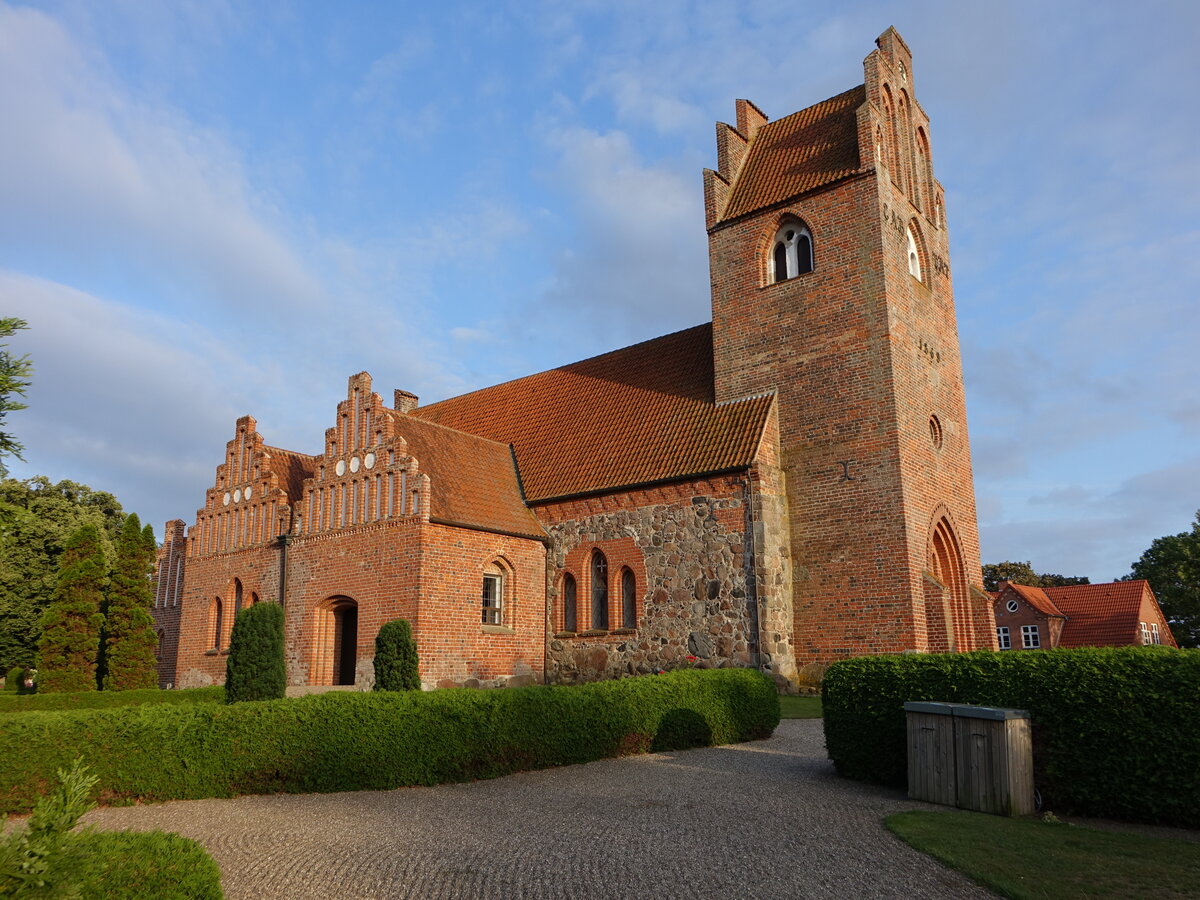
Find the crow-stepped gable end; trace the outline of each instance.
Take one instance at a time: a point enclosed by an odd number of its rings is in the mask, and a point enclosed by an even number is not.
[[[278,601],[285,608],[289,681],[294,685],[371,685],[374,636],[389,619],[406,618],[414,629],[423,686],[567,683],[655,672],[682,665],[757,667],[791,690],[837,658],[866,653],[993,648],[997,639],[991,599],[981,591],[976,516],[941,184],[933,178],[929,121],[914,94],[911,54],[899,35],[888,28],[864,63],[864,84],[774,122],[749,100],[736,101],[734,125],[717,124],[716,168],[704,173],[705,223],[709,238],[713,322],[424,407],[406,390],[387,408],[365,372],[352,377],[316,456],[270,447],[249,416],[240,419],[193,527],[169,522],[156,591],[161,683],[188,687],[222,680],[230,626],[239,604]]]

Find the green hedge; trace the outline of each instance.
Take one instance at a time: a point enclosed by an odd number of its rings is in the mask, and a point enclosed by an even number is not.
[[[839,772],[848,777],[897,785],[906,784],[906,746],[905,701],[941,701],[1020,708],[1030,711],[1033,726],[1035,781],[1048,809],[1200,827],[1200,651],[1155,647],[1129,647],[1045,651],[860,657],[834,663],[826,675],[823,700],[826,747]]]
[[[430,692],[325,693],[301,698],[232,704],[146,705],[122,709],[29,713],[6,721],[0,735],[0,810],[25,811],[54,780],[54,772],[79,755],[98,777],[102,801],[190,799],[270,792],[321,792],[374,789],[488,778],[522,770],[577,763],[631,753],[743,741],[769,736],[780,720],[775,684],[763,674],[746,669],[692,670],[571,687],[537,687],[496,690],[453,689]]]
[[[55,710],[98,709],[153,704],[181,704],[222,702],[224,698],[224,688],[219,686],[182,690],[171,690],[149,689],[125,691],[90,691],[70,693],[51,693],[16,696],[0,692],[0,713],[10,713]]]
[[[64,853],[63,865],[78,877],[84,896],[96,900],[142,900],[146,898],[189,900],[220,900],[223,896],[218,865],[197,841],[176,834],[156,831],[143,832],[103,831],[88,829],[75,835]]]

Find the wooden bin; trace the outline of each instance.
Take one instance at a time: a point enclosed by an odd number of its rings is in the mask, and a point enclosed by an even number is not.
[[[1029,714],[1021,710],[944,703],[906,702],[909,752],[909,797],[916,799],[1007,816],[1028,815],[1035,811]]]

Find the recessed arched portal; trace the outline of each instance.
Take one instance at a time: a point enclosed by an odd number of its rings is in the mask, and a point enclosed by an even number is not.
[[[346,596],[333,596],[320,603],[315,611],[316,621],[313,668],[310,682],[314,684],[355,685],[358,636],[358,607],[356,601]]]

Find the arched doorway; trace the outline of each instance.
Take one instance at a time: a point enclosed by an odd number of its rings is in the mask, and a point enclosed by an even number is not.
[[[314,661],[310,682],[314,684],[343,685],[354,685],[356,680],[358,621],[358,608],[355,599],[343,596],[334,596],[323,601],[316,610]]]

